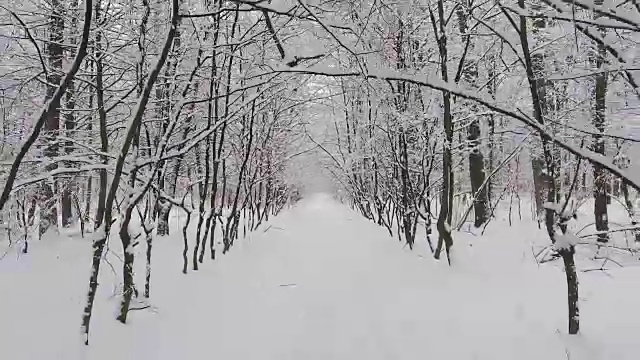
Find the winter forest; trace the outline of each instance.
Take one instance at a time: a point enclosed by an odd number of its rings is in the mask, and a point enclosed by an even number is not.
[[[0,355],[7,359],[199,359],[426,359],[638,359],[640,314],[635,314],[640,295],[640,6],[638,0],[35,0],[0,2]]]

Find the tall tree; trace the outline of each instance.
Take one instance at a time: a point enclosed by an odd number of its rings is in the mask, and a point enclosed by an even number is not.
[[[597,131],[594,135],[592,148],[595,153],[605,155],[606,142],[604,135],[606,131],[606,100],[608,75],[605,71],[601,71],[606,64],[607,52],[604,43],[595,43],[596,50],[592,52],[591,60],[595,67],[597,73],[594,77],[593,94],[593,102],[594,102],[592,114],[593,124]],[[608,242],[609,238],[608,233],[609,228],[608,221],[608,211],[607,207],[609,194],[607,192],[609,177],[607,173],[602,166],[596,164],[593,169],[594,183],[594,211],[596,230],[599,232],[598,237],[598,241],[604,243]],[[598,26],[598,30],[602,38],[606,37],[607,33],[606,29],[602,26]],[[595,6],[602,6],[604,0],[594,0]],[[601,17],[596,13],[595,18],[596,20]]]
[[[50,4],[49,27],[48,26],[49,38],[47,45],[47,52],[49,65],[49,69],[47,79],[47,88],[45,100],[52,102],[52,110],[47,114],[47,118],[44,129],[46,134],[43,155],[49,159],[50,163],[44,170],[49,171],[56,169],[58,165],[56,158],[59,152],[58,139],[60,128],[60,115],[61,99],[55,99],[54,95],[61,83],[62,75],[64,36],[64,9],[59,0],[52,0]],[[58,184],[51,184],[44,182],[41,188],[41,213],[42,221],[40,225],[40,234],[43,234],[51,226],[57,225],[58,216],[57,205],[56,188]],[[72,79],[68,85],[72,87]]]
[[[485,163],[480,140],[481,136],[480,117],[477,104],[472,101],[469,111],[470,121],[467,127],[468,135],[467,139],[470,150],[468,158],[469,166],[469,175],[474,204],[474,223],[475,227],[479,227],[487,221],[488,215],[488,187],[484,185],[485,179]],[[462,76],[466,83],[472,88],[477,88],[478,76],[478,61],[467,54],[475,54],[474,40],[469,32],[468,18],[471,14],[473,6],[473,0],[461,0],[462,4],[457,7],[456,14],[458,18],[458,22],[459,30],[466,47],[463,55]]]

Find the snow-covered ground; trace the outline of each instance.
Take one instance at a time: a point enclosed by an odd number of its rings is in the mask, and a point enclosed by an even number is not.
[[[537,264],[533,255],[546,240],[545,233],[529,220],[494,220],[483,237],[464,232],[455,233],[453,268],[432,259],[422,238],[415,251],[409,251],[383,230],[325,194],[307,198],[244,239],[240,239],[232,251],[213,262],[206,261],[199,272],[181,273],[182,240],[176,227],[172,236],[155,241],[151,309],[132,311],[128,325],[119,324],[113,315],[117,302],[118,243],[112,240],[111,265],[103,264],[89,347],[81,346],[79,325],[90,264],[90,243],[76,237],[61,237],[34,243],[29,254],[18,257],[14,254],[0,261],[0,359],[206,359],[324,359],[436,359],[545,360],[638,359],[640,352],[640,313],[636,311],[640,298],[640,268],[632,266],[585,272],[593,262],[580,261],[582,334],[571,337],[566,334],[566,295],[564,274],[556,263]],[[142,269],[137,275],[139,288],[143,280]]]

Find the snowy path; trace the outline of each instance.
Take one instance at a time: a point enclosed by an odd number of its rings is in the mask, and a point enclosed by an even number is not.
[[[162,322],[170,325],[155,330],[158,334],[143,337],[150,344],[141,347],[139,341],[133,341],[133,351],[150,359],[199,359],[214,353],[216,358],[228,360],[239,359],[309,360],[316,359],[424,359],[433,356],[444,359],[549,359],[549,348],[560,343],[553,332],[549,337],[529,336],[526,332],[536,328],[535,320],[527,327],[523,321],[525,316],[522,302],[527,293],[513,294],[482,292],[482,287],[492,284],[492,279],[472,278],[465,282],[442,275],[442,268],[434,265],[432,261],[409,252],[387,236],[384,231],[327,197],[318,196],[305,201],[292,211],[275,220],[268,231],[243,241],[220,261],[212,274],[205,270],[192,279],[197,286],[182,283],[183,290],[171,289],[178,298],[164,309],[160,303]],[[563,348],[556,348],[557,359],[565,358]]]
[[[203,265],[201,271],[181,274],[181,235],[157,239],[154,252],[152,303],[157,311],[132,311],[128,325],[117,324],[112,314],[118,303],[112,295],[114,274],[104,266],[88,349],[80,345],[78,322],[82,307],[90,250],[87,242],[70,239],[38,243],[30,255],[16,262],[0,262],[0,282],[10,291],[0,297],[0,358],[85,360],[92,359],[175,360],[179,359],[262,360],[341,360],[416,359],[557,360],[636,359],[640,344],[636,339],[640,316],[624,311],[636,305],[637,272],[615,272],[615,281],[593,272],[582,276],[583,335],[569,339],[565,334],[564,276],[555,266],[538,267],[532,259],[526,236],[537,236],[536,229],[497,227],[498,233],[481,238],[456,232],[456,264],[451,268],[420,254],[421,249],[409,252],[383,230],[325,195],[308,198],[245,239],[240,239],[230,253]]]
[[[380,236],[379,228],[353,225],[363,220],[341,206],[321,197],[306,202],[293,212],[274,222],[267,233],[233,250],[223,262],[220,277],[212,282],[212,288],[202,288],[202,294],[188,294],[199,299],[191,304],[192,310],[171,322],[183,329],[192,329],[207,324],[201,333],[176,338],[172,328],[162,332],[165,341],[178,342],[180,346],[171,346],[177,353],[169,355],[164,349],[160,355],[168,359],[180,357],[180,348],[202,349],[202,345],[213,346],[217,358],[224,359],[396,359],[406,347],[403,343],[412,341],[414,348],[422,347],[424,330],[430,326],[413,311],[426,308],[424,293],[421,284],[403,279],[402,271],[425,272],[419,260],[410,258],[399,259],[387,256],[390,249],[398,252],[399,244]],[[219,311],[212,312],[207,310],[212,303]],[[413,280],[419,277],[406,274]]]

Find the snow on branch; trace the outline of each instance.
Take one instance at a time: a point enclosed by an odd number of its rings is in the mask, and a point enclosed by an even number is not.
[[[535,19],[549,19],[549,18],[568,22],[585,24],[586,25],[600,26],[612,29],[616,29],[636,31],[640,31],[640,26],[637,24],[632,24],[624,23],[614,18],[601,17],[596,19],[581,18],[577,18],[572,14],[570,9],[561,4],[558,4],[553,1],[545,0],[546,3],[553,7],[555,12],[542,14],[533,12],[527,9],[502,5],[505,8],[519,16],[523,16]]]
[[[41,112],[37,120],[34,125],[32,132],[20,149],[14,160],[2,192],[0,196],[0,210],[3,209],[11,193],[21,163],[24,158],[39,136],[42,129],[49,115],[54,109],[55,104],[58,104],[77,73],[87,53],[87,49],[91,27],[91,20],[93,8],[93,0],[85,0],[85,5],[84,24],[80,43],[71,67],[64,77],[62,81],[45,107]]]
[[[507,108],[497,102],[487,95],[464,88],[459,85],[444,81],[436,77],[426,74],[405,74],[391,70],[374,71],[366,73],[358,71],[345,71],[335,68],[329,68],[318,66],[314,66],[307,68],[287,68],[283,67],[276,71],[287,73],[299,73],[311,75],[334,77],[362,77],[369,79],[403,81],[441,91],[447,91],[459,97],[478,102],[492,110],[515,119],[532,128],[544,138],[549,140],[578,157],[603,167],[613,174],[626,181],[633,188],[640,191],[640,175],[632,172],[633,168],[624,170],[619,168],[609,159],[590,150],[580,148],[568,143],[562,138],[555,135],[545,126],[540,124],[530,117],[518,111]]]
[[[40,175],[19,181],[14,183],[12,190],[14,191],[24,186],[36,183],[51,178],[61,175],[70,175],[77,174],[85,172],[106,169],[110,167],[103,164],[91,164],[93,165],[82,166],[84,167],[75,168],[59,167],[55,169],[45,173],[41,173]]]
[[[583,9],[592,11],[601,16],[618,21],[618,22],[626,24],[638,31],[640,30],[640,14],[638,13],[634,14],[635,18],[626,14],[627,11],[616,11],[615,9],[607,8],[602,5],[596,5],[593,0],[542,0],[546,3],[555,8],[564,8],[565,4],[569,6],[575,6]]]

